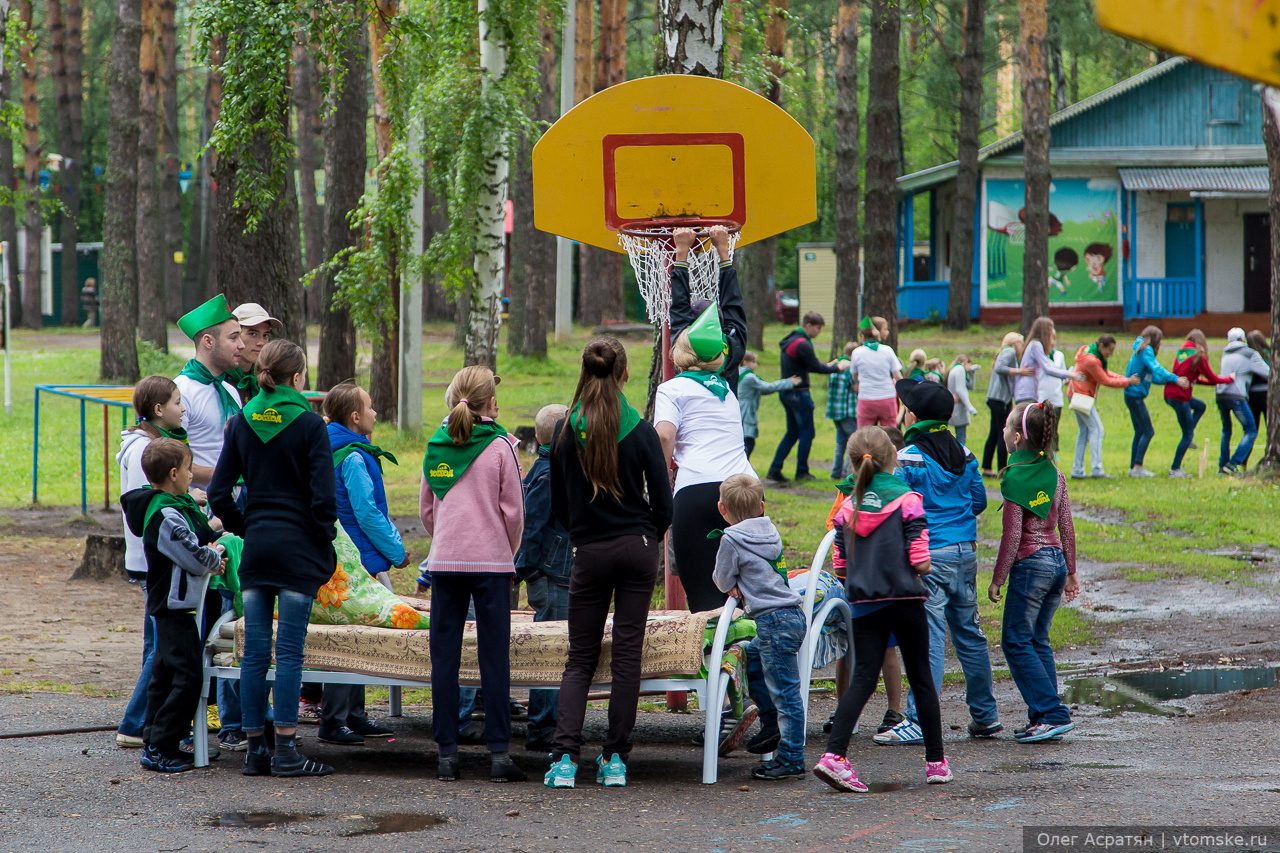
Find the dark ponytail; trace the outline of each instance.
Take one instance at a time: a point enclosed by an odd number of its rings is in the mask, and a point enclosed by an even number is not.
[[[279,386],[288,385],[296,374],[306,374],[307,367],[305,351],[298,345],[286,339],[275,339],[266,344],[259,355],[256,365],[256,374],[261,390],[271,393]]]
[[[616,338],[593,339],[583,350],[581,373],[570,410],[580,405],[580,417],[586,437],[579,455],[583,471],[593,486],[592,501],[602,490],[617,498],[621,498],[621,488],[618,476],[618,434],[621,421],[621,405],[619,396],[627,366],[626,350]],[[563,443],[575,430],[567,421],[559,440]]]

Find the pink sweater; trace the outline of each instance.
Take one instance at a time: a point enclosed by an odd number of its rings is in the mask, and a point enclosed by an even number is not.
[[[514,438],[507,441],[494,440],[476,458],[442,500],[437,498],[424,477],[420,489],[420,520],[432,540],[427,569],[433,573],[483,573],[514,574],[513,558],[521,543],[523,528],[523,494],[521,482],[521,469],[514,452]]]

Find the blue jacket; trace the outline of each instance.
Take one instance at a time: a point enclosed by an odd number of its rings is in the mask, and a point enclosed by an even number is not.
[[[381,467],[373,455],[358,449],[345,459],[337,471],[336,496],[338,519],[360,552],[362,565],[372,576],[386,571],[404,561],[405,549],[399,532],[390,519]],[[349,444],[369,444],[369,439],[335,423],[330,423],[327,428],[332,451],[336,451]]]
[[[1123,389],[1126,397],[1144,398],[1148,396],[1152,382],[1162,385],[1177,381],[1178,377],[1160,365],[1155,354],[1150,346],[1144,346],[1144,340],[1140,335],[1133,344],[1133,353],[1126,369],[1126,376],[1138,375],[1141,383]]]
[[[980,474],[976,457],[947,431],[946,436],[955,447],[946,448],[950,459],[945,466],[937,456],[926,452],[915,442],[909,443],[897,453],[898,467],[894,473],[922,496],[929,530],[930,550],[964,542],[975,542],[977,537],[977,516],[987,508],[987,493]],[[936,433],[928,438],[933,442],[943,433]]]
[[[550,453],[549,448],[540,448],[536,459],[523,481],[525,496],[525,519],[521,545],[514,560],[517,579],[529,581],[545,575],[549,581],[568,588],[573,558],[568,532],[561,526],[552,513],[552,505]]]

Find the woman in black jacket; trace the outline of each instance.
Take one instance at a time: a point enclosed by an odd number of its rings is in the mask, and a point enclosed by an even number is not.
[[[239,574],[245,613],[245,645],[241,671],[241,703],[248,750],[242,771],[246,775],[311,776],[332,774],[334,768],[305,758],[296,751],[296,727],[303,652],[312,601],[335,570],[336,505],[333,457],[324,421],[300,393],[307,375],[305,351],[291,341],[275,340],[264,346],[256,366],[260,390],[227,425],[224,446],[208,491],[210,506],[229,532],[241,535],[245,541]],[[267,683],[266,674],[271,661],[273,617],[276,613],[276,678],[274,684],[275,749],[273,757],[264,740]],[[237,507],[233,489],[242,478],[248,496],[243,514]]]

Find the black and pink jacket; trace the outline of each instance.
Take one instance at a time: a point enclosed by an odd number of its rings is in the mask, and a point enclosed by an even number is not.
[[[862,507],[857,514],[840,512],[845,542],[852,533],[854,548],[847,567],[846,588],[849,602],[856,603],[928,598],[929,594],[921,576],[911,567],[929,560],[929,535],[922,496],[914,491],[906,491],[879,508],[874,508],[878,497],[870,488],[864,496]]]

